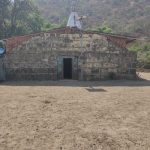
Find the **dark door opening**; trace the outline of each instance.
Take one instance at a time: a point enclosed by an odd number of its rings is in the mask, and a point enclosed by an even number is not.
[[[63,61],[63,71],[64,79],[72,79],[72,58],[64,58]]]

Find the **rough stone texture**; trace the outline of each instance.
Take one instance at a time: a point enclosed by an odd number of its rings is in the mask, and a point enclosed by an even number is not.
[[[135,78],[136,74],[135,66],[136,62],[136,54],[130,52],[125,48],[118,47],[110,41],[108,41],[106,37],[102,35],[94,34],[66,34],[43,33],[33,37],[28,40],[17,46],[7,53],[5,57],[6,79],[11,80],[58,80],[63,79],[63,58],[72,58],[73,64],[73,76],[72,78],[76,80],[103,80],[108,79]]]

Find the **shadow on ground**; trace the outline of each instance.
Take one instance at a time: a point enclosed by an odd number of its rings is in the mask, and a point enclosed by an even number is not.
[[[107,86],[124,86],[135,87],[150,86],[150,80],[135,80],[137,81],[129,80],[118,80],[102,81],[82,81],[66,80],[62,80],[60,81],[12,81],[0,82],[0,86],[60,86],[77,87],[90,87]],[[94,92],[95,89],[90,88],[89,91]],[[103,92],[105,91],[100,91]]]
[[[85,89],[89,92],[107,92],[107,91],[101,88],[97,88],[99,89],[92,87],[90,87]]]

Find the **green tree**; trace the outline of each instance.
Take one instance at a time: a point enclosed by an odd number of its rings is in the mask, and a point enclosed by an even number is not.
[[[41,31],[41,28],[43,24],[43,20],[41,18],[37,8],[31,0],[14,0],[11,7],[11,27],[10,29],[11,33],[9,34],[14,35],[18,35],[20,34],[34,32]]]
[[[35,6],[33,1],[31,0],[13,0],[15,1],[9,0],[0,0],[0,39],[6,38],[9,37],[16,35],[21,35],[30,33],[35,32],[40,32],[42,29],[44,22],[44,20],[42,19],[37,7]]]
[[[9,14],[10,16],[9,11],[9,7],[11,2],[9,1],[11,0],[0,0],[0,39],[5,38],[7,35],[7,30],[8,26]]]

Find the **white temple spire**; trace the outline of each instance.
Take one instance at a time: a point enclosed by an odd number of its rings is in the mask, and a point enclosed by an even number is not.
[[[69,27],[76,27],[80,29],[82,28],[81,23],[79,19],[79,17],[77,13],[78,12],[71,12],[67,25]]]
[[[81,25],[81,23],[79,19],[78,13],[76,11],[77,7],[76,9],[77,5],[77,0],[72,0],[71,3],[71,11],[72,11],[69,17],[67,25],[69,27],[76,27],[80,29],[82,28]]]

